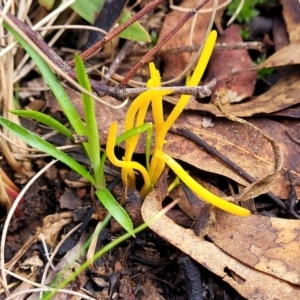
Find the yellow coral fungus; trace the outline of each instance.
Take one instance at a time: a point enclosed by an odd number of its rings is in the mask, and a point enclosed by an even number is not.
[[[139,133],[127,139],[123,161],[117,159],[114,154],[114,149],[117,130],[117,124],[113,123],[110,128],[108,138],[106,150],[109,160],[114,164],[122,168],[122,179],[125,185],[129,182],[132,187],[135,187],[135,179],[134,170],[140,171],[144,179],[144,185],[140,193],[144,198],[153,186],[157,182],[163,171],[166,163],[170,167],[183,182],[197,195],[202,199],[228,212],[242,216],[248,216],[250,211],[222,199],[208,191],[198,183],[172,158],[163,151],[166,134],[182,112],[190,98],[190,95],[182,95],[171,113],[166,120],[164,120],[162,102],[162,96],[171,93],[173,89],[165,90],[150,90],[143,93],[133,101],[127,112],[125,123],[125,131],[129,130],[144,123],[145,116],[150,102],[152,102],[152,112],[156,134],[155,147],[148,172],[143,166],[136,162],[131,161],[135,149],[139,138]],[[210,58],[217,36],[216,31],[212,31],[209,36],[204,46],[203,50],[196,67],[191,77],[187,82],[187,86],[193,87],[198,85]],[[159,71],[155,67],[153,63],[149,63],[150,73],[150,78],[147,85],[149,87],[160,87],[161,83]]]
[[[140,95],[133,101],[128,110],[126,115],[125,124],[125,131],[126,131],[134,127],[134,121],[136,117],[135,127],[143,124],[148,107],[151,101],[155,97],[160,97],[167,94],[169,94],[173,91],[171,89],[169,90],[158,91],[150,90],[145,92]],[[123,160],[126,161],[131,161],[131,160],[139,138],[139,135],[136,135],[126,140],[125,154]],[[135,187],[135,178],[133,170],[129,168],[122,168],[122,180],[127,184],[129,176],[130,186]]]
[[[164,122],[163,113],[162,96],[160,95],[156,95],[152,100],[152,107],[153,115],[154,123],[156,134],[158,134],[163,126]],[[155,68],[155,66],[153,62],[151,62],[150,64],[149,62],[150,79],[148,82],[148,87],[160,87],[161,85],[161,80],[159,71]]]
[[[150,186],[150,182],[149,175],[146,169],[140,164],[136,162],[132,161],[122,161],[118,159],[117,158],[114,153],[114,149],[116,140],[117,128],[117,123],[113,122],[110,127],[107,140],[106,150],[107,156],[111,163],[123,169],[128,169],[132,170],[136,169],[136,170],[140,171],[144,179],[144,183],[143,187],[141,191],[141,194],[145,196],[149,191]]]
[[[216,39],[217,35],[216,31],[212,31],[209,35],[195,69],[189,81],[188,82],[187,86],[197,86],[201,79],[207,65],[213,49]],[[189,100],[191,96],[189,95],[182,95],[171,113],[165,122],[163,126],[157,135],[155,149],[162,150],[165,142],[165,137],[167,133],[182,112]],[[164,162],[153,156],[150,169],[150,174],[151,184],[155,184],[160,176],[162,171],[164,168]],[[154,117],[157,111],[153,111]]]
[[[165,153],[159,150],[155,151],[155,156],[166,162],[166,163],[183,182],[200,198],[209,203],[225,211],[238,215],[243,216],[247,216],[251,214],[249,210],[246,209],[234,204],[224,200],[209,191],[202,186],[187,173],[175,160]]]

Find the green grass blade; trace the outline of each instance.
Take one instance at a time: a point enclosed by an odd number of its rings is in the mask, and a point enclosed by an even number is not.
[[[117,221],[127,232],[133,235],[133,225],[131,220],[129,216],[122,206],[120,205],[112,195],[109,190],[105,188],[106,189],[102,189],[95,192],[97,196],[103,205],[107,210]]]
[[[86,130],[84,124],[81,119],[73,104],[68,96],[66,92],[48,65],[30,45],[15,31],[6,23],[4,21],[4,26],[14,37],[22,46],[36,64],[40,71],[43,77],[47,83],[61,106],[63,111],[67,117],[70,123],[78,135],[86,135]]]
[[[17,115],[17,116],[35,120],[43,124],[48,126],[53,129],[59,132],[68,138],[72,139],[72,132],[61,123],[55,119],[43,113],[37,111],[29,110],[10,110],[11,113]]]
[[[94,100],[88,95],[82,92],[82,97],[84,109],[85,118],[86,122],[86,126],[88,141],[86,144],[86,148],[94,170],[94,174],[96,183],[96,189],[105,187],[105,182],[104,173],[100,173],[100,143],[97,123],[94,105]],[[75,58],[75,68],[77,76],[78,81],[81,86],[90,92],[92,92],[91,86],[82,61],[76,53]]]
[[[94,178],[92,176],[88,171],[75,160],[60,150],[55,148],[55,147],[32,132],[0,116],[0,124],[5,127],[9,130],[15,135],[29,145],[43,152],[48,154],[64,163],[76,172],[85,178],[93,184],[95,184]]]
[[[116,138],[116,145],[118,145],[123,142],[127,139],[135,135],[145,133],[143,132],[147,132],[150,130],[151,133],[152,131],[153,124],[150,122],[148,122],[143,124],[128,130],[120,135],[120,136]]]

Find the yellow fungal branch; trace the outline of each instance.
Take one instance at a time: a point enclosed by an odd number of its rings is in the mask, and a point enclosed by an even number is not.
[[[210,57],[212,53],[217,36],[215,29],[209,35],[207,41],[206,41],[201,55],[194,71],[189,81],[188,82],[187,86],[197,86],[199,83],[202,77]],[[160,150],[163,146],[165,137],[167,133],[184,109],[190,99],[191,95],[182,95],[171,113],[165,122],[163,127],[161,131],[159,132],[159,136],[157,137],[158,147]]]
[[[157,136],[163,126],[164,122],[163,108],[162,97],[157,95],[152,100],[152,108],[154,123],[156,134]],[[149,64],[150,75],[150,79],[148,82],[148,87],[160,87],[161,85],[161,80],[159,71],[155,68],[155,66],[153,62],[152,62],[150,63]]]
[[[248,216],[251,214],[250,211],[237,205],[231,203],[220,198],[209,191],[202,186],[187,173],[175,160],[165,153],[159,150],[157,150],[154,155],[160,159],[165,161],[165,162],[183,182],[200,198],[205,201],[210,203],[215,206],[223,210],[237,215],[244,216]]]
[[[145,180],[141,192],[142,197],[145,197],[158,180],[167,164],[184,183],[198,196],[202,199],[226,211],[237,215],[244,216],[250,215],[250,211],[241,207],[226,201],[211,193],[194,180],[172,157],[163,152],[163,147],[165,143],[166,134],[182,112],[191,97],[190,95],[182,95],[171,113],[166,120],[164,120],[162,100],[163,96],[172,93],[172,89],[165,90],[150,90],[143,93],[134,100],[128,109],[125,122],[125,131],[129,130],[144,123],[145,116],[150,103],[152,103],[152,112],[156,135],[155,145],[150,165],[149,174],[144,166],[131,160],[139,138],[139,134],[131,137],[126,140],[125,154],[122,161],[117,159],[114,153],[114,149],[117,131],[117,123],[112,123],[109,131],[106,150],[108,158],[113,164],[122,168],[121,174],[124,184],[135,188],[135,175],[134,170],[139,170]],[[187,81],[187,86],[197,86],[202,77],[214,47],[217,35],[216,31],[212,31],[209,35],[195,69],[191,77]],[[147,84],[148,87],[161,87],[161,81],[160,74],[153,63],[149,63],[150,74],[150,78]]]
[[[171,90],[157,91],[151,90],[145,92],[140,95],[133,101],[128,110],[126,115],[125,124],[125,132],[135,126],[143,125],[144,121],[148,107],[151,101],[155,97],[161,97],[164,95],[169,94],[173,91]],[[136,135],[126,140],[125,154],[123,160],[126,161],[131,161],[135,149],[140,135]],[[135,177],[133,169],[127,168],[123,168],[121,172],[121,176],[124,183],[128,184],[128,177],[129,179],[129,183],[131,187],[135,188]],[[136,120],[135,125],[134,122],[135,118]]]
[[[136,169],[136,170],[140,171],[144,179],[144,183],[143,187],[141,191],[141,194],[145,197],[149,191],[150,185],[150,180],[149,175],[146,169],[140,164],[136,162],[132,161],[124,161],[118,160],[114,153],[114,149],[116,140],[117,128],[117,123],[113,122],[110,127],[107,140],[106,150],[107,156],[111,163],[123,169],[128,169],[132,170]]]
[[[213,50],[217,35],[216,31],[212,31],[209,35],[207,41],[206,41],[201,55],[194,71],[187,85],[190,86],[197,86],[201,79]],[[191,95],[182,95],[171,113],[165,122],[161,129],[157,134],[156,141],[155,150],[162,150],[165,142],[165,138],[167,133],[184,109],[190,99]],[[153,155],[151,162],[150,173],[150,179],[152,185],[156,184],[164,168],[164,162]],[[154,109],[153,113],[154,119],[157,113]]]

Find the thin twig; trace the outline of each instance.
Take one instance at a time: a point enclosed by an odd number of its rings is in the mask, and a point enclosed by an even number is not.
[[[20,36],[23,36],[26,41],[55,72],[61,77],[65,79],[77,89],[82,92],[88,95],[107,106],[117,109],[121,108],[126,105],[126,101],[120,105],[114,106],[97,97],[79,85],[76,80],[76,75],[74,70],[58,56],[58,54],[53,51],[41,37],[38,33],[34,31],[25,24],[18,19],[13,15],[8,12],[5,16],[2,12],[3,8],[4,7],[0,6],[0,14],[8,25],[14,29]],[[99,96],[107,94],[113,97],[115,95],[108,92],[113,89],[108,89],[109,87],[101,83],[101,82],[90,79],[90,82],[92,87]]]
[[[44,268],[42,277],[41,282],[40,284],[43,286],[47,276],[50,265],[50,264],[53,260],[55,256],[59,250],[62,245],[67,239],[72,234],[80,227],[82,223],[79,223],[66,234],[57,245],[54,250],[53,250],[49,259],[45,267]]]
[[[264,44],[261,42],[257,42],[253,41],[255,42],[251,42],[229,43],[216,43],[214,49],[215,50],[219,51],[232,50],[256,50],[261,52]],[[169,49],[160,50],[157,54],[161,55],[166,54],[176,54],[188,52],[194,52],[198,51],[201,46],[201,45],[189,45],[187,46],[183,46],[175,48]],[[129,56],[140,56],[150,50],[147,49],[142,49],[144,50],[136,51],[132,51]]]
[[[10,13],[3,16],[8,24],[21,35],[27,37],[27,41],[35,50],[39,52],[41,56],[54,71],[60,76],[69,82],[77,89],[91,96],[96,100],[102,102],[103,104],[116,109],[124,106],[124,102],[120,105],[116,106],[111,105],[96,97],[81,87],[76,81],[77,80],[75,71],[56,53],[45,42],[38,33],[34,31]],[[93,79],[90,79],[91,86],[94,92],[99,96],[108,95],[120,100],[128,99],[128,97],[135,97],[148,89],[122,89],[120,86],[114,87],[109,86]],[[178,23],[165,39],[160,43],[158,48],[154,48],[145,56],[147,61],[177,30],[179,30],[184,22],[199,10],[204,3],[204,1],[188,14],[186,16],[182,21]],[[191,94],[197,97],[203,97],[203,93],[210,84],[206,86],[200,87],[173,87],[172,90],[178,94]],[[128,81],[129,77],[123,79],[123,83]],[[0,14],[3,8],[0,5]],[[145,59],[143,63],[146,63]]]
[[[204,0],[199,4],[193,9],[192,9],[187,13],[186,14],[183,19],[176,24],[170,32],[145,55],[131,70],[124,78],[119,85],[118,88],[124,88],[130,79],[132,78],[139,68],[149,61],[156,52],[172,37],[173,37],[178,30],[193,16],[208,2],[208,0]]]
[[[44,255],[49,265],[51,266],[52,270],[56,271],[56,269],[51,260],[50,259],[48,250],[45,240],[43,233],[40,233],[39,236],[40,241],[41,239],[42,248],[43,246]]]
[[[252,42],[228,43],[216,43],[214,49],[215,51],[232,50],[232,51],[237,50],[256,50],[260,52],[262,52],[264,44],[265,43],[259,42],[254,41]],[[188,46],[183,46],[174,48],[166,49],[161,49],[154,55],[159,55],[174,54],[197,52],[201,46],[202,45],[186,45]],[[148,53],[149,49],[139,49],[141,50],[136,50],[131,52],[128,56],[129,57],[136,57],[144,55]],[[111,55],[111,54],[107,52],[102,52],[98,54],[97,55],[97,59],[106,59],[112,56]]]
[[[142,9],[127,21],[121,25],[119,26],[107,35],[81,54],[80,56],[83,61],[90,57],[100,50],[106,43],[115,37],[125,29],[131,25],[142,17],[147,13],[158,6],[160,4],[165,0],[156,0],[149,3]],[[69,62],[69,66],[72,67],[74,66],[74,60],[73,60]]]
[[[174,5],[173,0],[169,0],[169,7],[174,10],[182,12],[187,12],[189,9],[190,8]],[[216,6],[216,10],[218,10],[227,6],[232,0],[228,0],[221,3],[221,4]],[[210,7],[211,8],[206,8],[202,9],[199,13],[201,14],[208,13],[212,12],[214,8]]]
[[[191,95],[197,98],[201,98],[210,96],[211,92],[211,89],[215,86],[216,82],[214,78],[213,80],[202,86],[196,86],[192,87],[184,86],[160,87],[153,87],[149,88],[145,87],[135,88],[129,88],[117,90],[115,96],[116,96],[121,99],[128,98],[128,97],[132,98],[136,97],[142,93],[149,90],[155,90],[159,91],[164,90],[172,90],[172,94],[176,94],[183,95],[181,94]]]

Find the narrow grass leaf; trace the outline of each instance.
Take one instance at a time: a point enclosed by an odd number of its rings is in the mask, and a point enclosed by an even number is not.
[[[85,145],[94,170],[94,174],[96,182],[96,189],[105,187],[105,182],[104,173],[100,173],[100,143],[97,123],[94,105],[94,100],[88,95],[82,92],[82,97],[84,109],[85,118],[86,122],[86,126],[88,141]],[[84,66],[83,62],[77,54],[75,56],[75,68],[78,81],[80,85],[88,91],[92,92],[89,80],[86,72]]]
[[[10,110],[11,113],[24,118],[33,119],[43,124],[48,126],[52,129],[57,131],[62,134],[68,138],[72,139],[72,132],[61,123],[55,119],[43,113],[31,110]]]
[[[102,189],[95,192],[97,196],[103,205],[107,210],[127,232],[134,236],[133,229],[133,225],[131,220],[129,216],[122,206],[121,206],[113,196],[108,189],[104,188],[106,189]]]
[[[58,101],[69,121],[77,134],[81,135],[85,135],[86,133],[85,127],[80,117],[73,104],[68,96],[66,92],[48,65],[30,45],[16,32],[6,23],[4,21],[4,26],[14,37],[22,46],[36,64],[45,80]]]
[[[5,127],[9,130],[16,136],[25,142],[29,145],[41,151],[50,155],[55,158],[64,163],[76,172],[85,178],[93,184],[95,183],[94,179],[90,173],[81,165],[75,160],[62,151],[56,148],[51,144],[41,138],[37,135],[22,127],[0,116],[0,124]]]

